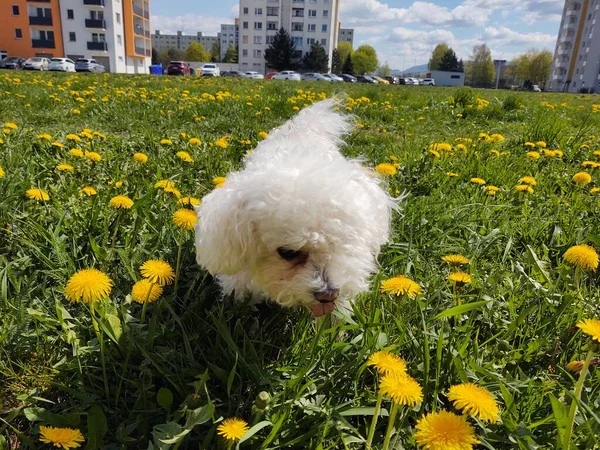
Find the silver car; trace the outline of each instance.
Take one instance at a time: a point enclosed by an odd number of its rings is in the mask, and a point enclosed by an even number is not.
[[[290,71],[286,70],[278,73],[272,77],[272,79],[283,80],[290,80],[299,81],[302,79],[301,78],[300,74],[294,71]]]
[[[41,71],[48,70],[50,59],[43,57],[33,57],[26,60],[23,65],[23,70],[36,70]]]
[[[75,68],[76,72],[105,72],[105,67],[101,64],[99,64],[96,60],[87,58],[81,58],[76,60],[75,64]]]
[[[302,81],[303,80],[312,81],[324,81],[329,82],[333,81],[331,79],[326,77],[319,73],[306,73],[301,76]]]

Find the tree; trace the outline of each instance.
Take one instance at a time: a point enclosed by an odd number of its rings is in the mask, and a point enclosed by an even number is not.
[[[182,51],[174,48],[170,48],[165,51],[159,52],[159,61],[164,65],[168,65],[170,61],[176,61],[184,59],[184,55]]]
[[[511,80],[513,84],[517,84],[530,86],[534,84],[540,85],[543,87],[549,78],[551,70],[553,56],[551,52],[546,50],[540,51],[534,49],[530,49],[525,53],[512,60],[506,71],[506,76]]]
[[[349,42],[342,42],[338,44],[337,48],[338,54],[339,52],[340,61],[345,62],[348,56],[352,54],[353,50],[352,48],[352,44]]]
[[[328,64],[328,57],[323,46],[320,43],[316,42],[311,45],[311,49],[310,52],[306,53],[303,58],[302,63],[303,68],[308,71],[315,72],[328,72],[329,69]]]
[[[430,71],[437,70],[443,70],[439,68],[443,55],[451,48],[444,42],[437,44],[433,51],[430,59],[428,64],[428,68]]]
[[[459,72],[459,62],[454,51],[450,48],[443,54],[437,69],[434,70],[455,72]]]
[[[349,53],[345,60],[342,69],[342,73],[352,75],[354,74],[354,69],[352,59],[352,55],[350,54]]]
[[[474,45],[472,59],[467,66],[469,70],[469,78],[471,85],[479,87],[491,87],[495,78],[495,71],[494,64],[491,57],[491,52],[486,44]]]
[[[275,35],[272,43],[265,51],[264,57],[268,67],[278,71],[289,69],[293,69],[295,66],[295,45],[288,32],[282,27]]]
[[[237,49],[233,45],[229,45],[224,56],[223,61],[225,63],[238,63],[238,53]]]
[[[210,61],[213,62],[220,62],[220,43],[218,42],[214,42],[211,48],[210,55]]]
[[[371,73],[375,71],[378,65],[378,62],[376,50],[370,45],[361,45],[352,55],[352,61],[355,73],[360,74]]]
[[[391,70],[387,62],[384,65],[380,66],[377,70],[377,75],[381,77],[387,77],[391,76]]]
[[[153,47],[152,46],[151,55],[151,61],[152,65],[155,65],[160,64],[159,59],[159,52]]]
[[[205,50],[203,46],[198,42],[192,42],[186,49],[184,59],[187,61],[205,62],[210,60],[210,56]]]
[[[332,53],[331,72],[335,74],[340,74],[342,69],[342,61],[340,57],[339,53],[337,49],[334,49]]]

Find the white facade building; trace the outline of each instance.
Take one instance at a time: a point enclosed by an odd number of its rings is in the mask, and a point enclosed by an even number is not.
[[[569,92],[600,92],[600,28],[596,27],[597,22],[600,18],[600,0],[566,0],[564,7],[557,40],[549,83],[549,90]]]
[[[152,45],[155,50],[159,51],[171,49],[175,49],[185,51],[190,44],[196,42],[200,43],[203,47],[205,51],[210,53],[214,44],[218,44],[220,40],[220,36],[206,36],[201,32],[199,32],[195,35],[186,35],[179,31],[175,34],[162,34],[160,30],[156,30],[152,36]]]
[[[79,58],[93,58],[105,66],[106,72],[129,73],[149,73],[151,58],[149,15],[149,1],[143,0],[60,0],[61,22],[65,56],[75,60]]]
[[[220,41],[220,59],[223,60],[229,46],[238,47],[239,33],[239,20],[235,18],[235,24],[221,24]]]
[[[353,46],[354,30],[355,29],[351,29],[341,28],[339,30],[338,37],[338,41],[337,39],[338,44],[344,42],[349,42]]]
[[[265,50],[271,43],[279,28],[283,27],[288,31],[296,46],[296,58],[299,62],[303,56],[309,52],[313,43],[318,42],[324,47],[330,62],[333,50],[337,44],[338,36],[339,0],[241,0],[239,14],[239,66],[242,71],[256,71],[264,73],[266,69],[264,54]]]

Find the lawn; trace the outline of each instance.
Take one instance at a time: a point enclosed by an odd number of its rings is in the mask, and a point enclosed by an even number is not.
[[[425,448],[436,432],[421,430],[426,421],[452,412],[449,434],[469,433],[472,441],[456,449],[478,449],[599,448],[600,422],[600,344],[600,329],[578,328],[584,319],[600,319],[600,299],[596,249],[600,247],[600,100],[593,96],[426,87],[345,85],[298,82],[2,72],[0,80],[0,448],[52,448],[45,440],[58,432],[47,427],[69,428],[86,449],[205,449],[248,448],[349,449],[378,448]],[[219,178],[242,166],[244,158],[268,132],[308,104],[340,93],[340,109],[352,114],[356,127],[346,139],[344,153],[389,174],[381,174],[392,195],[407,195],[394,219],[392,239],[380,254],[380,269],[369,293],[357,299],[352,316],[343,321],[314,320],[307,310],[284,310],[267,303],[256,308],[222,299],[212,278],[195,264],[193,233],[173,217],[219,185]],[[406,405],[383,394],[385,376],[367,362],[377,351],[400,356],[422,397]],[[149,260],[164,260],[173,268],[171,283],[142,296],[144,263]],[[466,383],[480,386],[470,401],[498,405],[500,416],[466,409],[451,398],[450,387]],[[80,299],[72,276],[110,277],[110,283]],[[217,430],[229,417],[244,420],[249,428],[241,441],[227,440]],[[398,295],[380,289],[397,281],[401,274],[419,285]],[[441,259],[459,253],[469,261],[459,266]]]

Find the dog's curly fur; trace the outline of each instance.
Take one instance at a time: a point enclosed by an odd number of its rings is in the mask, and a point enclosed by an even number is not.
[[[376,269],[376,260],[381,246],[387,242],[390,230],[391,212],[397,204],[381,186],[375,172],[362,166],[358,160],[348,160],[341,155],[342,136],[350,130],[349,119],[335,110],[335,100],[326,100],[310,106],[279,128],[274,130],[247,156],[243,170],[229,174],[224,185],[205,196],[197,209],[196,242],[197,262],[217,277],[225,294],[234,294],[236,298],[253,297],[268,298],[286,307],[301,305],[311,308],[316,316],[328,313],[335,307],[320,309],[315,293],[334,293],[325,297],[339,308],[345,308],[357,294],[368,289],[370,276]]]

